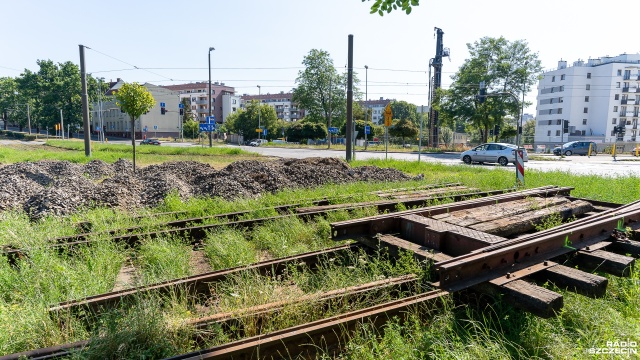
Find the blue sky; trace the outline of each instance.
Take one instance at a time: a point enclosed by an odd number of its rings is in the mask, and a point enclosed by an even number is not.
[[[451,77],[468,55],[466,44],[485,36],[504,36],[509,40],[527,40],[532,51],[537,52],[544,68],[554,68],[561,58],[570,61],[640,51],[640,44],[633,40],[633,17],[624,16],[625,2],[614,0],[606,2],[495,0],[474,1],[470,0],[422,1],[409,16],[399,12],[381,16],[369,14],[370,2],[357,0],[310,0],[160,1],[0,0],[0,30],[0,76],[18,76],[26,68],[37,71],[37,59],[50,59],[55,62],[79,62],[78,43],[91,47],[86,52],[87,71],[106,80],[121,78],[126,81],[149,82],[159,85],[208,80],[207,50],[212,45],[212,79],[235,87],[239,93],[258,94],[257,84],[262,87],[262,93],[292,90],[304,56],[313,48],[329,51],[338,70],[347,64],[347,37],[354,34],[354,67],[361,81],[361,90],[365,92],[365,72],[364,65],[368,65],[368,97],[373,100],[381,97],[408,101],[417,105],[426,105],[428,60],[435,55],[434,26],[444,30],[444,46],[450,48],[452,58],[443,62],[443,85],[448,86]],[[527,95],[527,100],[535,103],[535,90]],[[524,110],[534,114],[535,105]]]

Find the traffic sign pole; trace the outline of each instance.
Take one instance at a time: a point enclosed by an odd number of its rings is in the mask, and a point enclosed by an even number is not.
[[[521,149],[517,149],[516,152],[516,188],[523,186],[524,186],[524,167],[523,150]]]

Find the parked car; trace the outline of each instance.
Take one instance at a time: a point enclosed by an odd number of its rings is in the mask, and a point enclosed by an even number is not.
[[[161,145],[161,142],[157,139],[145,139],[139,144],[142,145]]]
[[[598,148],[596,142],[584,141],[572,141],[565,144],[560,147],[553,148],[553,154],[559,156],[561,155],[570,156],[574,154],[579,155],[588,155],[590,144],[591,146],[591,155],[597,155]]]
[[[257,139],[252,141],[248,144],[251,146],[259,146],[263,144],[267,144],[268,142],[268,140],[264,139]]]
[[[472,164],[473,162],[482,163],[497,163],[504,167],[510,163],[515,163],[516,158],[515,155],[517,147],[516,145],[504,143],[486,143],[475,147],[460,154],[460,159],[467,164]],[[528,155],[526,149],[520,148],[523,152],[523,159],[526,163],[528,160]]]

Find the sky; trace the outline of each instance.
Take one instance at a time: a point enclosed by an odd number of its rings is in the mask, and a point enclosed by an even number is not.
[[[419,106],[428,104],[428,61],[435,56],[436,41],[434,27],[444,30],[443,44],[450,49],[450,58],[443,61],[442,86],[447,87],[451,82],[450,78],[469,56],[467,46],[485,36],[494,37],[504,36],[508,41],[525,40],[532,52],[537,53],[544,69],[554,69],[562,58],[570,64],[577,60],[640,52],[640,44],[631,36],[622,36],[635,25],[623,12],[628,2],[613,0],[607,2],[530,0],[422,0],[409,16],[399,10],[383,16],[368,13],[372,1],[350,0],[253,0],[157,1],[33,0],[0,0],[0,64],[0,76],[18,77],[26,69],[38,71],[37,60],[51,60],[56,63],[70,61],[79,65],[79,44],[86,46],[85,61],[88,74],[110,80],[167,85],[208,80],[208,47],[216,48],[211,53],[211,79],[236,88],[237,94],[258,94],[258,84],[262,93],[289,92],[293,88],[304,58],[313,49],[327,50],[338,70],[346,70],[348,51],[348,35],[354,35],[354,70],[360,80],[359,89],[371,99],[389,99],[404,100]],[[525,113],[535,114],[535,87],[525,98],[533,104],[525,109]]]

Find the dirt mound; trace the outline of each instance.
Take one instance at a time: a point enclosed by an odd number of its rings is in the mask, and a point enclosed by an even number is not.
[[[316,186],[333,183],[337,184],[358,181],[399,181],[412,179],[400,171],[369,166],[353,168],[343,160],[332,158],[309,158],[305,159],[283,159],[271,161],[237,161],[218,171],[206,164],[191,161],[169,162],[140,169],[134,174],[131,161],[121,159],[110,165],[97,159],[83,165],[62,161],[44,161],[20,163],[0,167],[0,210],[23,209],[33,220],[49,215],[68,215],[83,207],[104,206],[133,210],[142,206],[157,206],[169,193],[176,192],[183,200],[195,196],[220,197],[228,200],[244,197],[257,197],[264,193],[271,193],[287,189]]]

